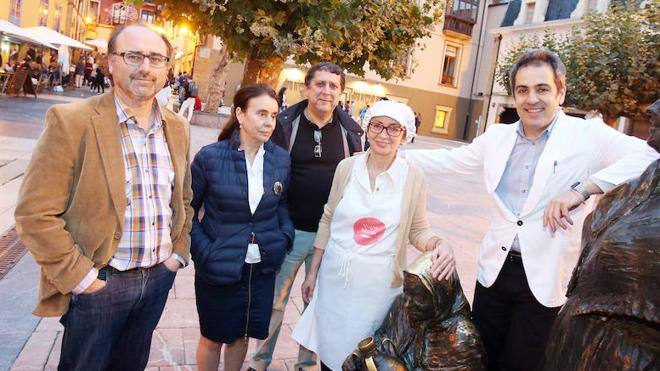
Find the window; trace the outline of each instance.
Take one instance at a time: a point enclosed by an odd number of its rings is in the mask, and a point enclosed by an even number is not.
[[[472,30],[476,21],[479,4],[479,0],[455,0],[449,1],[445,16],[443,29],[447,31],[455,32],[472,37]]]
[[[588,0],[587,3],[587,7],[586,12],[598,11],[598,0]]]
[[[99,9],[99,2],[95,1],[91,1],[89,4],[88,15],[92,20],[93,22],[97,22],[98,21]]]
[[[23,0],[10,0],[9,15],[9,21],[14,24],[18,26],[20,26],[21,15],[22,1]]]
[[[141,13],[141,21],[145,23],[154,23],[155,19],[155,13],[151,11],[147,10],[142,10]]]
[[[477,11],[479,5],[477,0],[455,0],[452,7],[451,12],[454,15],[462,19],[469,20],[476,22]]]
[[[397,64],[406,66],[405,67],[405,77],[409,78],[411,76],[412,70],[412,66],[413,58],[412,60],[413,51],[412,49],[408,49],[399,53],[399,55],[397,59]]]
[[[525,24],[529,24],[533,22],[535,6],[535,2],[531,2],[526,4],[525,13],[525,17],[524,22]]]
[[[456,87],[458,78],[457,73],[458,69],[458,65],[460,54],[460,46],[447,44],[445,47],[445,51],[443,63],[442,68],[441,80],[441,84]]]
[[[48,16],[49,0],[42,0],[40,1],[39,14],[39,25],[42,26],[47,26],[48,20]]]
[[[432,133],[448,134],[448,128],[450,116],[452,109],[451,107],[437,105],[439,106],[436,106],[434,122],[432,129]]]
[[[50,27],[59,32],[61,31],[61,19],[62,5],[58,4],[55,10],[55,14],[54,15],[55,17],[53,23],[53,27]]]
[[[119,24],[123,24],[137,19],[137,12],[135,8],[131,5],[123,3],[116,3],[112,5],[111,12],[111,23],[116,25]]]

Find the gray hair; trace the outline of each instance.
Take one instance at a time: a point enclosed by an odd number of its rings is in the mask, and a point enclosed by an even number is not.
[[[304,82],[307,87],[309,87],[312,79],[317,71],[325,71],[330,73],[335,74],[340,76],[340,80],[341,90],[343,91],[345,87],[345,74],[343,70],[337,65],[333,63],[329,62],[321,62],[314,65],[307,71]]]

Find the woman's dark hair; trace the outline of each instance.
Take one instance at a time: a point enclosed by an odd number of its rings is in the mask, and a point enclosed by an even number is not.
[[[277,101],[277,96],[274,90],[269,86],[265,84],[255,84],[249,85],[240,88],[235,95],[233,101],[233,105],[230,118],[223,128],[217,140],[220,141],[230,138],[233,133],[239,128],[239,123],[236,116],[236,108],[240,107],[243,112],[246,111],[251,99],[259,97],[263,95],[267,95]]]
[[[282,106],[283,102],[283,98],[287,89],[287,87],[284,87],[284,86],[280,88],[277,94],[277,99],[279,107],[280,106]]]

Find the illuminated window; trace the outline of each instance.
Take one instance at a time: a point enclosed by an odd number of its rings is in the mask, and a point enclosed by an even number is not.
[[[40,2],[39,15],[39,25],[42,26],[47,26],[48,20],[48,16],[49,0],[41,0]]]
[[[436,106],[434,122],[432,129],[432,133],[448,134],[448,128],[450,116],[452,109],[451,107],[437,105],[439,106]]]
[[[90,18],[92,22],[96,22],[98,20],[99,10],[99,2],[97,1],[91,1],[89,5],[88,13],[87,13]]]

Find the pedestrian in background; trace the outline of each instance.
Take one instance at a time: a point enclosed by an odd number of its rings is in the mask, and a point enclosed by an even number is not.
[[[94,59],[90,54],[87,58],[85,63],[84,74],[85,85],[91,85],[92,83],[92,74],[94,70]]]
[[[100,66],[96,68],[96,73],[94,77],[92,88],[91,87],[92,92],[103,93],[104,93],[105,89],[105,75],[102,70]]]
[[[74,74],[75,72],[75,84],[76,88],[81,88],[83,84],[85,69],[84,57],[81,57],[76,64],[75,67]]]
[[[221,132],[218,142],[202,148],[192,163],[193,195],[192,205],[195,211],[193,220],[191,252],[195,265],[195,292],[201,335],[197,351],[197,366],[201,371],[218,369],[221,353],[224,347],[224,370],[239,371],[245,359],[249,338],[263,339],[267,338],[272,308],[276,274],[293,242],[294,232],[287,205],[287,193],[289,189],[290,160],[287,151],[269,141],[276,124],[275,118],[278,112],[277,97],[274,91],[265,84],[243,86],[235,95],[232,116]],[[198,216],[203,206],[205,215],[199,221]]]
[[[287,101],[286,98],[286,93],[287,87],[282,86],[279,91],[277,95],[278,99],[278,102],[280,106],[280,112],[281,112],[285,111],[288,107]]]
[[[421,124],[421,115],[417,112],[415,112],[415,137],[414,135],[410,142],[413,143],[414,143],[415,138],[419,128]]]

